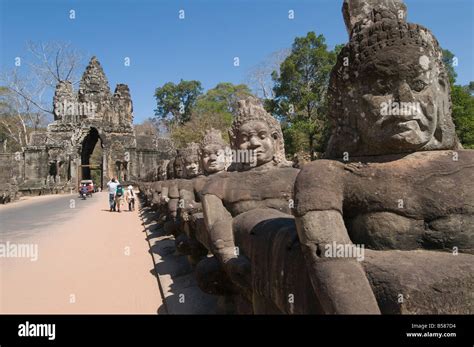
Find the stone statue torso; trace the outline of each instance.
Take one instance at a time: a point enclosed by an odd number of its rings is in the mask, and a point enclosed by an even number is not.
[[[239,172],[225,172],[216,177],[212,177],[209,182],[203,189],[203,194],[212,194],[218,196],[223,202],[225,206],[234,217],[242,213],[259,208],[272,208],[291,215],[290,202],[293,196],[293,188],[295,180],[299,170],[294,168],[279,168],[264,170],[260,170],[256,168],[249,171]]]
[[[379,158],[377,162],[344,163],[332,162],[330,172],[318,171],[319,167],[317,163],[308,168],[313,174],[305,172],[308,191],[303,193],[305,184],[300,181],[296,200],[302,203],[302,209],[318,210],[337,209],[343,213],[345,224],[352,241],[357,244],[364,244],[371,249],[396,249],[405,250],[421,248],[453,251],[454,246],[461,252],[474,252],[474,190],[471,185],[474,180],[474,151],[440,151],[418,152],[391,161],[381,162],[391,158],[387,156]],[[305,197],[327,196],[325,185],[332,186],[340,193],[331,204],[323,198],[320,204],[315,197],[311,204]]]

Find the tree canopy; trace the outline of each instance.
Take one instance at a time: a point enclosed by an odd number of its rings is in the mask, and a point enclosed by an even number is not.
[[[324,151],[328,136],[327,105],[327,90],[330,72],[335,63],[340,46],[338,46],[333,50],[329,50],[323,35],[317,35],[313,32],[309,32],[305,37],[297,37],[294,42],[290,53],[281,64],[279,73],[275,70],[272,75],[275,84],[274,89],[275,98],[266,102],[267,109],[273,113],[281,121],[285,140],[287,153],[292,154],[302,150],[311,154],[315,151]]]
[[[452,88],[452,101],[453,105],[452,112],[453,120],[455,124],[458,137],[464,148],[474,149],[474,97],[472,94],[472,90],[467,86],[454,85]]]
[[[187,81],[181,79],[178,84],[171,82],[166,83],[162,87],[156,88],[155,95],[157,106],[155,111],[155,115],[167,121],[171,124],[183,124],[190,119],[192,109],[195,105],[198,96],[202,94],[202,89],[201,82],[193,80]]]
[[[450,79],[451,87],[452,111],[452,115],[453,121],[456,127],[456,132],[460,141],[464,148],[474,149],[474,82],[472,81],[466,86],[456,85],[457,74],[454,68],[456,65],[455,55],[447,49],[443,49],[443,60]]]
[[[181,102],[182,91],[186,89],[188,94],[192,94],[194,99],[186,105],[189,105],[184,115],[178,112],[179,120],[172,121],[168,123],[168,128],[171,137],[178,148],[182,147],[191,142],[200,142],[207,129],[214,128],[222,131],[223,137],[227,141],[227,131],[231,125],[238,100],[246,96],[251,94],[250,89],[244,84],[235,85],[227,82],[220,83],[215,87],[202,94],[201,91],[200,82],[196,81],[192,84],[187,84],[188,88],[178,88],[170,87],[170,83],[166,83],[163,87],[156,89],[160,91],[160,95],[165,95],[165,101],[169,106],[168,113],[177,112],[173,108]],[[163,118],[163,112],[159,112],[157,116]],[[161,92],[166,90],[166,94]],[[199,85],[199,89],[195,87]]]

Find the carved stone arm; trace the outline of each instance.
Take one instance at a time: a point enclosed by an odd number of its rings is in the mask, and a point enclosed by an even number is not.
[[[167,203],[169,201],[169,197],[168,195],[169,191],[169,187],[166,185],[165,184],[162,188],[161,195],[161,203]]]
[[[232,226],[233,216],[228,212],[220,198],[211,194],[205,194],[202,198],[202,204],[205,224],[209,235],[211,251],[215,254],[219,261],[225,264],[230,260],[237,257],[237,254],[235,246]]]
[[[335,247],[341,247],[354,246],[349,237],[341,213],[335,210],[326,210],[322,211],[310,211],[297,219],[297,230],[305,257],[312,284],[316,294],[320,298],[321,304],[325,312],[331,314],[381,314],[378,305],[364,270],[356,258],[346,254],[339,254],[335,252]]]

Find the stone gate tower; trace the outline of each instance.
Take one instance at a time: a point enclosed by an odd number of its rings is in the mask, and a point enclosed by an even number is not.
[[[105,184],[111,177],[117,177],[122,181],[137,181],[145,178],[158,167],[159,160],[166,159],[171,155],[172,149],[166,140],[153,138],[149,136],[136,136],[133,127],[133,107],[128,85],[118,84],[112,94],[106,77],[97,57],[92,57],[80,81],[79,90],[75,92],[70,82],[61,82],[57,85],[53,101],[54,113],[54,121],[48,125],[46,132],[32,133],[29,146],[24,150],[24,181],[20,186],[20,190],[37,189],[44,187],[61,187],[66,190],[76,186],[80,180],[91,178],[90,157],[96,145],[102,146],[102,179]],[[95,182],[96,186],[102,182]]]

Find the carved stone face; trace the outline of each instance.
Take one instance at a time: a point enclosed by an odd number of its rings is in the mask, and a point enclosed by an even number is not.
[[[184,158],[184,172],[186,176],[186,178],[191,178],[196,177],[199,173],[199,157],[196,155],[192,155]]]
[[[157,172],[158,176],[158,180],[162,181],[167,179],[167,175],[166,164],[164,163],[162,163],[158,168]]]
[[[440,72],[435,59],[429,57],[416,46],[407,46],[402,50],[398,47],[389,47],[379,51],[365,64],[360,74],[355,90],[358,95],[351,95],[361,101],[355,104],[354,114],[359,117],[357,125],[362,142],[374,146],[380,146],[394,150],[417,150],[428,144],[433,138],[437,125],[438,120],[444,117],[443,113],[449,102],[448,87],[440,77]]]
[[[272,134],[268,125],[260,121],[250,121],[245,123],[241,126],[237,140],[237,146],[239,150],[254,151],[256,158],[256,166],[260,166],[272,161],[275,154],[275,138],[276,134]]]
[[[175,178],[174,167],[175,160],[173,159],[169,161],[166,166],[166,179],[173,179]]]
[[[174,162],[173,166],[174,170],[174,174],[175,178],[183,178],[184,176],[184,166],[182,160],[178,159],[177,158]]]
[[[219,172],[225,169],[226,162],[225,153],[224,149],[220,145],[216,144],[209,144],[203,148],[201,155],[202,165],[203,165],[203,169],[207,174],[211,174]]]

